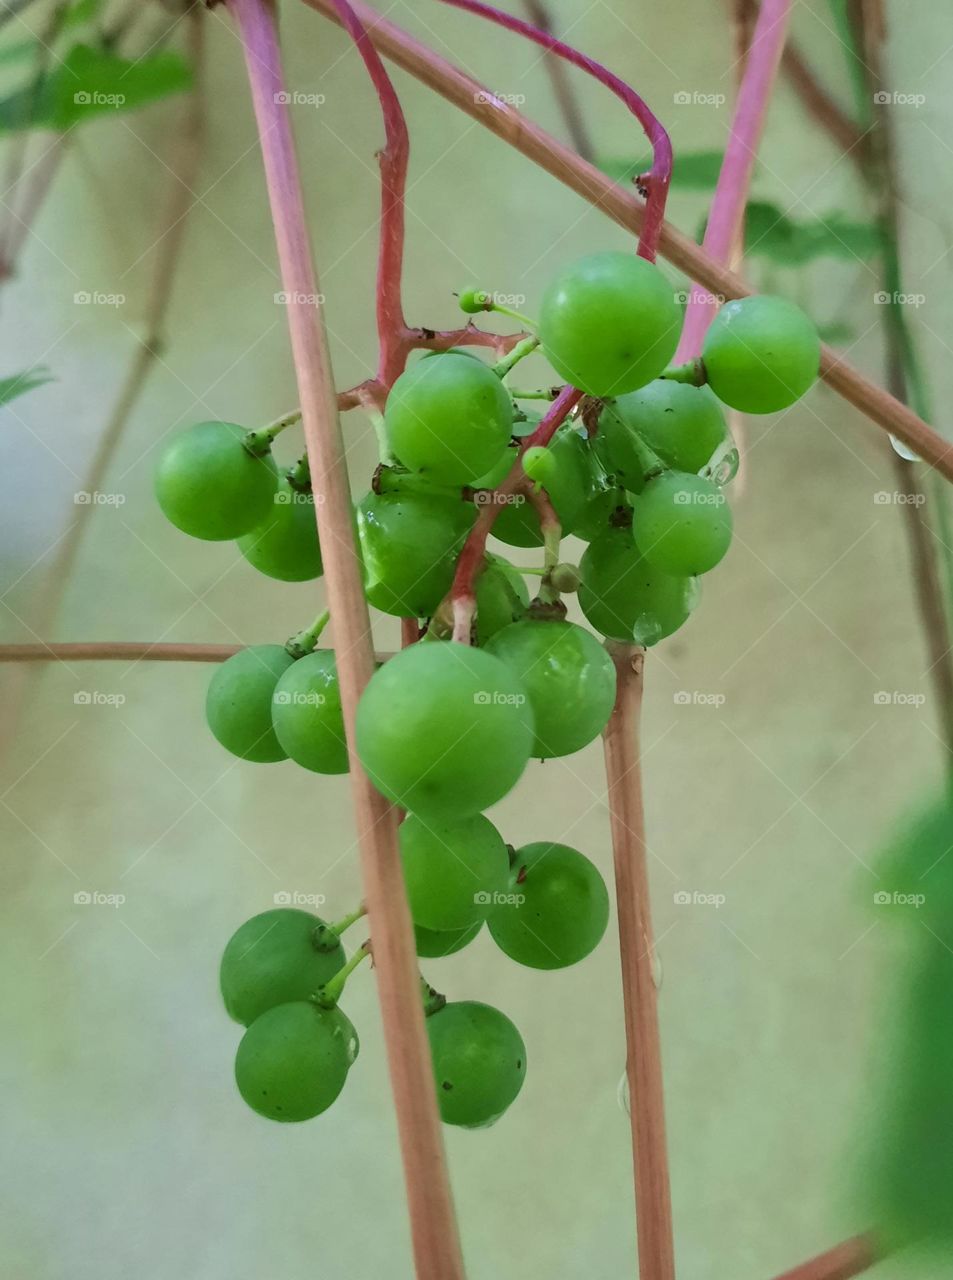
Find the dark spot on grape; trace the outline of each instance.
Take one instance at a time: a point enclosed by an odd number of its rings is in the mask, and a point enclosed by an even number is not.
[[[516,1064],[517,1070],[522,1070],[522,1059],[518,1059]]]
[[[448,1081],[442,1081],[442,1087],[444,1091],[452,1091],[453,1087],[452,1083]]]

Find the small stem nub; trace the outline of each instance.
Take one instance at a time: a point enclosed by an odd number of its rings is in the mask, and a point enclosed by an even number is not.
[[[342,968],[325,984],[312,997],[315,1003],[325,1008],[332,1008],[337,1005],[346,983],[350,975],[366,957],[371,954],[371,943],[368,939],[354,953]]]
[[[665,379],[685,383],[696,386],[701,386],[707,384],[707,372],[701,358],[699,357],[683,364],[666,369],[660,376]]]
[[[430,1016],[444,1008],[447,1002],[446,996],[440,993],[427,982],[421,974],[420,978],[421,990],[425,1016]]]
[[[300,409],[296,409],[263,428],[248,431],[243,440],[244,448],[257,457],[268,453],[274,440],[283,430],[299,422],[302,416]]]
[[[493,371],[502,379],[511,371],[520,360],[533,353],[541,345],[538,337],[532,335],[519,341],[508,354],[499,360],[493,367]]]
[[[330,620],[330,612],[326,609],[321,612],[310,626],[290,637],[285,646],[286,651],[295,659],[306,656],[314,651],[320,636]]]

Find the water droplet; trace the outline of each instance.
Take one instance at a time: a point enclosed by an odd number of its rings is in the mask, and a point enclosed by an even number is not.
[[[737,474],[740,464],[740,455],[738,449],[729,439],[718,449],[710,461],[707,469],[713,482],[717,485],[724,486],[731,482]]]
[[[649,647],[656,643],[662,638],[663,630],[658,618],[652,613],[645,612],[639,615],[633,626],[633,640],[637,644]]]
[[[627,1075],[624,1071],[618,1083],[617,1092],[617,1099],[619,1107],[627,1116],[631,1116],[630,1095]]]
[[[921,461],[921,457],[914,452],[903,442],[895,436],[891,434],[889,438],[894,451],[903,459],[912,462]]]

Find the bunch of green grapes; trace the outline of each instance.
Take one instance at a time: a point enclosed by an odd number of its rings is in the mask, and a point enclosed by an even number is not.
[[[534,970],[560,969],[588,957],[605,933],[610,908],[606,886],[593,861],[567,845],[547,840],[511,847],[485,812],[515,789],[530,764],[583,751],[604,732],[616,701],[616,673],[610,642],[650,646],[680,629],[698,603],[698,578],[720,563],[732,540],[732,516],[723,491],[737,461],[721,406],[759,413],[784,409],[805,392],[817,376],[819,343],[807,317],[781,298],[754,297],[726,304],[708,331],[700,361],[671,370],[682,320],[676,293],[656,266],[631,254],[606,251],[572,263],[555,277],[542,300],[539,324],[494,365],[462,349],[424,355],[396,378],[376,419],[382,459],[353,515],[367,604],[381,613],[422,623],[422,638],[379,665],[359,699],[352,742],[346,735],[335,653],[316,646],[325,618],[285,643],[245,647],[219,666],[207,687],[206,718],[213,735],[232,755],[257,764],[287,760],[325,776],[346,773],[354,753],[377,790],[403,812],[398,848],[419,957],[430,960],[460,952],[484,931],[507,957]],[[246,1029],[235,1064],[239,1091],[258,1113],[284,1122],[317,1116],[337,1098],[357,1051],[357,1037],[337,1002],[356,956],[346,963],[337,929],[302,911],[275,910],[249,920],[228,943],[220,972],[225,1007]],[[155,485],[162,510],[179,530],[210,540],[236,539],[242,555],[264,573],[287,582],[314,579],[323,567],[305,462],[280,475],[271,455],[274,428],[249,433],[229,423],[203,423],[174,438],[161,456]],[[430,990],[424,1000],[439,1109],[446,1123],[477,1128],[494,1122],[520,1093],[527,1051],[513,1022],[488,1004],[447,1001]],[[548,434],[521,401],[556,397],[558,389],[520,393],[508,387],[510,370],[536,350],[583,396],[569,418]],[[543,557],[541,567],[516,565],[483,547],[461,560],[481,510],[489,504],[497,541]],[[561,563],[559,540],[569,533],[588,543],[578,566]],[[470,289],[459,296],[464,311],[494,309],[490,295]],[[574,592],[587,626],[569,620],[563,595]],[[539,582],[532,600],[526,579]]]

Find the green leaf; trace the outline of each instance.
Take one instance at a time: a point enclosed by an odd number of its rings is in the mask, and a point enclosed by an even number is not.
[[[765,257],[783,265],[798,266],[822,257],[866,260],[879,252],[882,241],[877,228],[873,224],[854,222],[835,212],[822,219],[795,223],[775,205],[762,201],[750,201],[747,207],[745,255]]]
[[[0,66],[12,65],[20,62],[27,61],[31,58],[36,56],[40,47],[39,43],[36,39],[25,38],[0,48]]]
[[[855,330],[849,325],[842,322],[833,321],[827,324],[817,324],[817,331],[819,338],[825,343],[837,345],[842,345],[852,340],[855,336]]]
[[[63,29],[80,26],[93,21],[97,17],[104,7],[104,0],[75,0],[64,15],[62,21]]]
[[[134,62],[107,51],[80,42],[70,50],[63,61],[40,80],[24,87],[0,102],[0,132],[35,127],[63,131],[98,115],[132,110],[188,88],[192,78],[190,66],[183,56],[173,51],[163,50]]]
[[[699,151],[679,154],[675,156],[671,183],[673,187],[689,190],[713,190],[716,185],[723,157],[721,151]],[[612,158],[603,158],[596,161],[598,167],[617,182],[629,182],[640,174],[648,172],[651,167],[651,159],[635,161]]]
[[[38,367],[0,380],[0,405],[4,405],[24,394],[53,380],[51,375],[44,367]]]

